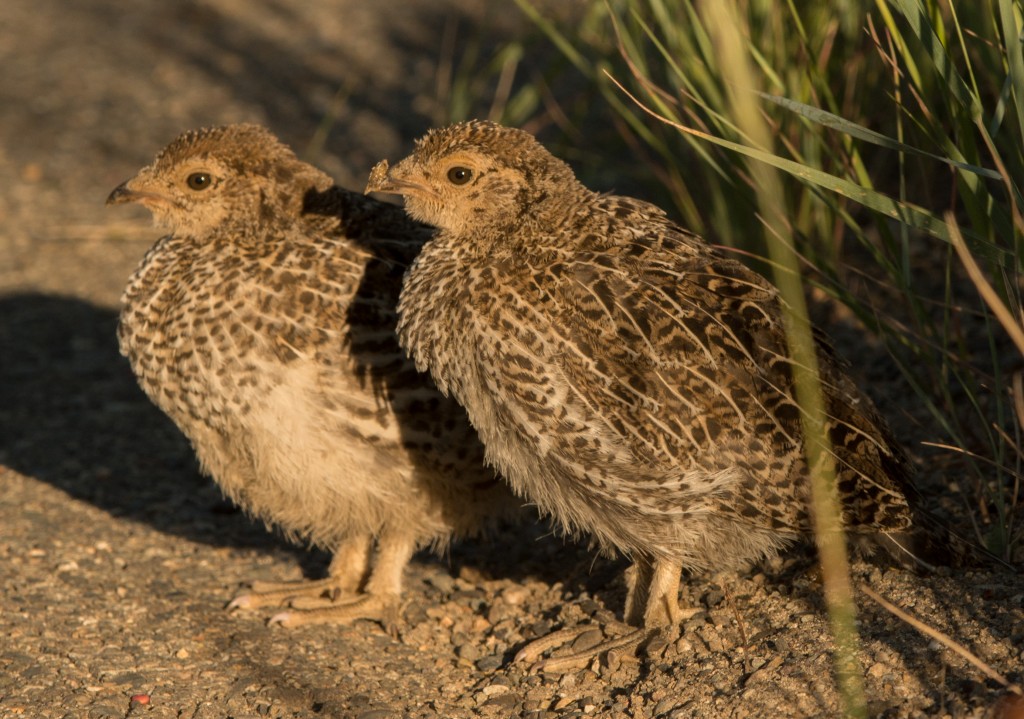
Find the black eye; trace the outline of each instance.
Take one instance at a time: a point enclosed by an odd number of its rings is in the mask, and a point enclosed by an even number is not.
[[[470,181],[473,173],[470,169],[461,166],[451,167],[447,173],[447,178],[452,184],[459,185],[464,185]]]
[[[189,174],[186,181],[189,188],[196,191],[200,191],[209,187],[212,183],[212,178],[210,174],[203,172]]]

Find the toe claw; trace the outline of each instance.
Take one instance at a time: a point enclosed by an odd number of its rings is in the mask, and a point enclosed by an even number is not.
[[[283,627],[289,627],[292,619],[292,612],[280,612],[270,617],[267,622],[268,626],[279,625]]]
[[[235,597],[226,605],[226,610],[231,611],[242,609],[247,609],[252,607],[252,597],[248,594],[243,594]]]

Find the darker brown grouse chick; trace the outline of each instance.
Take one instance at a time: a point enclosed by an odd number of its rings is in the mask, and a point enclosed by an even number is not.
[[[389,170],[385,161],[373,169],[368,190],[403,194],[411,217],[440,228],[408,272],[399,304],[399,339],[422,370],[429,370],[441,389],[464,405],[486,446],[487,458],[514,487],[571,532],[592,535],[603,547],[623,551],[635,564],[625,611],[628,622],[653,627],[677,623],[679,569],[730,569],[773,554],[812,529],[809,507],[810,484],[777,290],[761,276],[670,221],[661,209],[636,199],[594,193],[579,183],[567,165],[551,155],[528,133],[477,120],[434,131],[419,141],[413,154]],[[822,344],[820,362],[845,526],[854,533],[882,533],[897,543],[913,522],[907,499],[909,464],[870,401],[857,389],[833,354]]]
[[[288,626],[314,622],[346,622],[356,618],[392,619],[397,611],[403,570],[417,546],[444,547],[450,537],[471,534],[492,518],[511,514],[518,503],[483,464],[483,450],[461,407],[440,395],[427,376],[418,373],[396,343],[395,310],[403,272],[430,234],[424,227],[408,220],[400,209],[334,186],[329,177],[300,160],[268,131],[256,125],[234,125],[185,133],[163,150],[152,164],[113,191],[107,203],[138,202],[152,211],[156,224],[170,232],[150,249],[125,289],[119,329],[120,345],[146,393],[189,437],[202,465],[231,499],[272,526],[334,552],[328,578],[318,582],[252,585],[254,591],[235,598],[232,608],[292,603],[310,610],[283,612],[271,620]]]

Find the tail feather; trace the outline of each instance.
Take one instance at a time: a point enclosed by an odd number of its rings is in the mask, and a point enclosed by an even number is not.
[[[879,533],[869,536],[873,544],[881,548],[893,559],[902,566],[933,572],[942,566],[962,568],[999,568],[1018,573],[1019,568],[999,557],[985,548],[957,533],[932,514],[915,509],[912,527],[899,532]]]

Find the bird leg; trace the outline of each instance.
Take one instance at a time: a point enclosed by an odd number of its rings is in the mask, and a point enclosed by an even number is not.
[[[627,576],[628,591],[625,608],[625,621],[630,624],[650,629],[678,625],[683,619],[683,613],[678,604],[678,594],[681,566],[679,562],[662,559],[651,561],[645,557],[635,562]]]
[[[342,596],[329,604],[307,608],[295,606],[270,618],[269,623],[289,627],[294,627],[309,624],[347,624],[358,619],[368,619],[380,622],[393,635],[399,619],[400,601],[403,573],[415,550],[415,538],[404,532],[385,531],[378,539],[370,575],[361,591],[354,596]]]
[[[358,593],[366,580],[373,548],[373,537],[366,534],[350,538],[336,549],[328,569],[328,576],[322,579],[279,582],[254,581],[250,585],[250,591],[238,595],[228,605],[228,610],[303,604],[307,606],[329,604],[344,594]]]
[[[403,572],[411,557],[415,547],[414,539],[402,533],[386,532],[379,538],[375,554],[373,537],[368,534],[354,537],[340,545],[333,555],[326,579],[282,582],[252,582],[250,591],[239,595],[228,605],[228,609],[252,609],[271,606],[288,606],[289,610],[270,617],[269,623],[289,627],[318,623],[346,624],[357,619],[369,619],[379,621],[389,629],[397,624]]]
[[[681,567],[680,562],[660,559],[639,558],[627,572],[628,591],[624,616],[630,628],[617,623],[597,627],[590,625],[560,630],[532,642],[517,653],[514,661],[531,663],[531,670],[560,673],[586,666],[595,658],[613,653],[631,652],[664,632],[674,633],[683,619],[697,611],[681,611],[678,602],[678,589]],[[564,645],[573,642],[571,653],[536,661],[544,652]]]

